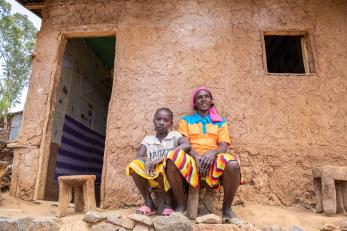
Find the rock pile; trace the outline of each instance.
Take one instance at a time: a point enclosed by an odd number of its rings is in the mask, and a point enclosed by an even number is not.
[[[321,227],[320,231],[347,231],[347,220],[343,220],[341,221],[337,224],[326,224],[322,227]]]
[[[153,218],[151,217],[139,214],[132,214],[126,217],[121,216],[117,213],[111,213],[105,214],[93,211],[89,211],[85,216],[83,220],[88,223],[92,231],[113,231],[117,230],[124,231],[128,230],[141,231],[152,231],[156,230],[165,231],[208,231],[212,230],[241,231],[261,231],[254,226],[241,221],[237,224],[222,224],[222,220],[221,217],[211,214],[199,217],[195,221],[199,224],[194,224],[195,222],[190,220],[185,216],[179,213],[174,213],[169,216],[157,216]]]
[[[59,230],[59,226],[55,218],[53,217],[46,217],[34,218],[30,217],[18,218],[6,217],[2,216],[1,218],[0,216],[0,230],[23,231],[21,230],[43,231],[48,230],[53,231],[57,231]]]

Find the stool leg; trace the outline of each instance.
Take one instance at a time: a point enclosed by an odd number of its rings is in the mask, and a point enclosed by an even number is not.
[[[214,189],[210,188],[211,187],[206,187],[206,191],[203,197],[201,198],[200,196],[200,200],[205,207],[208,211],[210,213],[214,213]]]
[[[86,211],[92,210],[96,208],[95,194],[94,189],[94,181],[87,180],[83,185],[83,195],[85,207],[85,211],[88,212]]]
[[[75,208],[75,212],[77,212],[79,213],[84,211],[84,207],[85,207],[83,195],[83,190],[82,186],[76,186],[78,187],[74,187],[74,200]]]
[[[319,213],[323,211],[322,196],[322,195],[321,178],[315,178],[314,181],[314,188],[316,196],[316,213]]]
[[[329,214],[336,214],[336,194],[335,181],[330,178],[326,177],[322,177],[321,186],[322,184],[322,191],[323,207],[324,213]]]
[[[59,182],[59,195],[58,206],[57,217],[62,217],[66,215],[67,213],[67,212],[69,201],[70,187],[66,184],[63,182]]]
[[[192,219],[196,219],[198,213],[199,199],[199,187],[195,188],[190,185],[189,188],[188,198],[187,207],[187,214],[188,218]]]

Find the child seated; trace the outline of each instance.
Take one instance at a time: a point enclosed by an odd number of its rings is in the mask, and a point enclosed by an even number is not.
[[[173,211],[173,199],[171,190],[165,174],[165,162],[167,154],[172,151],[182,150],[185,152],[189,152],[190,146],[188,139],[184,137],[177,131],[169,131],[173,123],[173,114],[171,110],[167,108],[160,108],[155,113],[153,122],[156,133],[155,135],[146,136],[141,143],[141,146],[134,160],[130,163],[128,165],[126,169],[127,175],[132,176],[134,181],[144,200],[144,205],[135,212],[146,215],[152,215],[156,213],[154,203],[150,193],[150,188],[161,188],[163,198],[165,203],[162,215],[170,215]]]

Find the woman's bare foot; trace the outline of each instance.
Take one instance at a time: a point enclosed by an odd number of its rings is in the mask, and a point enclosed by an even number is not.
[[[236,218],[236,216],[233,211],[229,208],[224,208],[222,209],[223,215],[223,217],[230,218],[228,219]]]

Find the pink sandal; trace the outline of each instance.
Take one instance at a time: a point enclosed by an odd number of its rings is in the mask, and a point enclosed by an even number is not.
[[[161,216],[169,216],[175,211],[173,209],[169,208],[165,208],[162,213]]]
[[[156,214],[156,211],[151,211],[153,210],[149,207],[145,205],[143,206],[142,206],[138,209],[136,211],[137,214],[140,214],[148,216]]]

